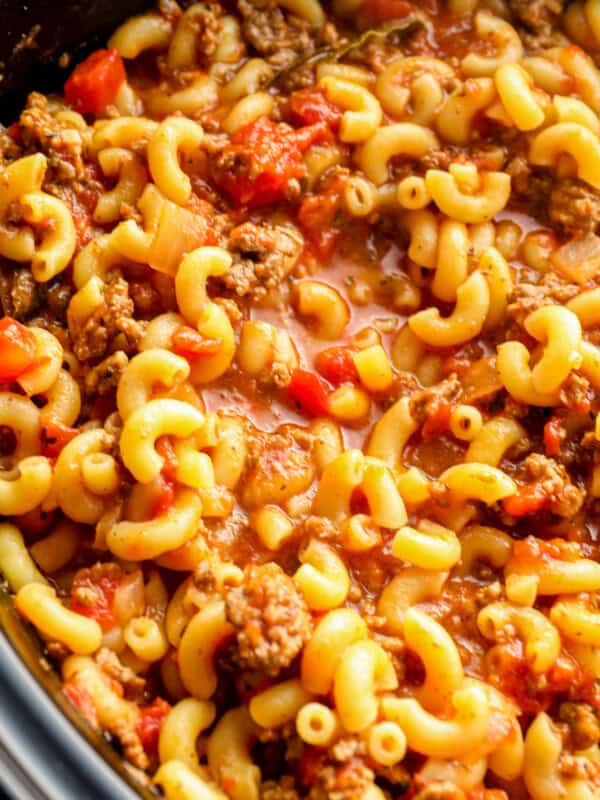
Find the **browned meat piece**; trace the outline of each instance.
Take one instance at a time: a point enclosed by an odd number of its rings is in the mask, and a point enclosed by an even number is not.
[[[88,372],[85,378],[85,390],[88,395],[104,395],[116,388],[120,378],[128,363],[127,355],[122,351],[117,351],[106,358]]]
[[[558,17],[563,11],[565,0],[509,0],[508,4],[517,24],[526,28],[522,33],[523,39],[529,49],[542,49],[559,43],[561,39]]]
[[[115,652],[106,647],[102,647],[95,656],[95,660],[105,674],[122,685],[126,692],[128,698],[133,700],[133,696],[139,697],[140,702],[143,699],[141,694],[146,684],[146,679],[138,675],[130,668],[123,665]]]
[[[249,450],[244,474],[240,482],[241,490],[240,501],[245,508],[258,508],[270,503],[280,503],[307,490],[313,481],[315,474],[315,466],[312,457],[312,437],[303,429],[291,425],[280,428],[278,433],[265,436],[257,435],[249,441]]]
[[[600,721],[593,708],[589,705],[585,703],[564,702],[559,709],[559,719],[568,724],[573,749],[578,750],[584,750],[597,744],[600,739]]]
[[[117,278],[108,284],[105,290],[103,303],[81,326],[69,324],[73,343],[73,349],[78,359],[84,361],[102,357],[106,354],[120,349],[129,354],[134,353],[143,334],[143,326],[133,318],[134,305],[129,295],[127,281]]]
[[[556,515],[567,518],[572,517],[581,507],[585,498],[585,491],[579,488],[572,483],[565,467],[552,459],[534,452],[524,461],[531,480],[540,483],[544,493],[549,499],[549,510]]]
[[[292,270],[298,261],[303,245],[301,237],[285,228],[269,225],[265,223],[258,225],[247,221],[230,232],[228,247],[233,257],[233,264],[227,274],[220,280],[226,288],[233,290],[239,296],[249,295],[255,299],[263,298],[268,290],[277,287]]]
[[[270,563],[263,565],[251,565],[246,568],[242,584],[228,591],[225,598],[227,618],[237,630],[237,651],[234,657],[242,668],[259,669],[270,675],[275,675],[290,664],[299,653],[312,632],[311,617],[303,597],[292,581],[276,563]]]
[[[0,272],[0,301],[3,313],[22,321],[27,320],[39,307],[41,300],[39,285],[35,282],[29,268],[24,267],[12,270],[7,267]]]
[[[522,326],[527,316],[538,308],[549,305],[563,305],[582,291],[577,285],[569,283],[554,273],[550,272],[545,274],[539,284],[517,283],[514,287],[510,297],[506,315]]]
[[[442,781],[433,783],[423,789],[415,795],[415,800],[466,800],[466,796],[463,790],[459,788],[453,783],[449,781]]]
[[[362,800],[367,789],[374,784],[375,775],[372,769],[365,764],[364,757],[364,744],[356,737],[347,737],[338,741],[327,753],[326,757],[316,772],[315,778],[307,800]]]
[[[92,567],[79,569],[74,577],[73,581],[72,598],[82,605],[90,607],[97,605],[100,599],[100,595],[101,591],[98,587],[98,583],[101,579],[106,578],[117,580],[121,578],[124,573],[118,564],[111,562],[106,563],[96,563]]]
[[[443,381],[429,388],[423,390],[411,397],[410,406],[411,413],[414,419],[421,425],[435,409],[435,405],[442,399],[451,402],[456,401],[460,395],[462,390],[462,386],[456,375],[453,375]]]
[[[284,776],[278,781],[271,780],[263,783],[260,788],[260,800],[299,800],[299,795],[294,786],[294,780],[292,776]]]
[[[279,68],[288,65],[301,55],[308,55],[315,50],[315,41],[310,35],[308,23],[292,15],[286,15],[274,0],[268,0],[266,4],[257,5],[247,0],[238,0],[238,9],[242,18],[242,33],[244,40],[270,63]]]
[[[548,203],[548,216],[551,222],[568,232],[587,233],[594,232],[600,223],[600,194],[584,182],[576,178],[565,178],[557,181],[551,191]]]
[[[571,372],[560,389],[560,400],[566,407],[577,410],[581,413],[581,409],[588,405],[590,398],[590,391],[591,385],[587,378],[575,372]]]
[[[43,95],[33,91],[28,98],[27,105],[22,113],[19,121],[22,141],[25,147],[40,150],[48,157],[49,167],[55,179],[62,181],[67,181],[83,177],[85,172],[82,158],[83,144],[80,132],[73,128],[64,126],[53,117],[48,111],[48,99]]]

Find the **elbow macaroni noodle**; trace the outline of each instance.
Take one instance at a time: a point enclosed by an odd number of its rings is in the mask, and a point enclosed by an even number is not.
[[[4,131],[0,167],[0,501],[0,576],[21,620],[35,629],[47,659],[60,666],[64,694],[170,800],[435,800],[593,800],[600,795],[600,737],[595,684],[600,677],[600,561],[595,518],[600,489],[600,230],[600,73],[595,61],[600,40],[600,2],[538,3],[433,0],[429,4],[336,0],[332,10],[315,0],[242,1],[233,9],[217,3],[166,4],[125,21],[96,56],[100,74],[84,63],[61,97],[33,94],[19,121]]]

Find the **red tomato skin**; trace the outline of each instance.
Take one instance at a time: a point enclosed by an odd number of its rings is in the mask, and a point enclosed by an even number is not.
[[[98,49],[89,56],[74,69],[64,87],[65,99],[74,109],[84,114],[88,113],[95,114],[102,112],[114,99],[120,87],[126,78],[125,68],[121,57],[117,50]]]
[[[539,483],[532,483],[520,488],[517,494],[502,500],[505,511],[512,516],[517,517],[522,517],[545,509],[548,505],[548,498],[543,489]]]
[[[306,126],[323,123],[332,130],[337,130],[341,121],[343,112],[340,108],[329,101],[322,90],[313,88],[300,90],[293,93],[290,98],[290,118],[293,124],[297,125]]]
[[[325,416],[328,414],[328,389],[322,379],[316,374],[303,369],[297,368],[292,375],[290,383],[288,386],[288,393],[290,397],[304,413],[314,417]]]
[[[171,708],[170,704],[162,698],[157,697],[152,704],[141,709],[141,716],[136,726],[136,731],[140,738],[141,743],[147,755],[150,757],[156,756],[158,752],[158,744],[160,732],[163,723]]]
[[[43,424],[41,432],[41,450],[43,455],[49,458],[57,458],[63,449],[79,432],[77,429],[66,426],[59,422],[49,420]]]
[[[366,0],[359,9],[358,13],[361,18],[372,20],[379,20],[402,19],[410,14],[414,11],[414,4],[405,0]]]
[[[315,366],[318,372],[331,383],[335,385],[339,385],[345,383],[355,383],[358,379],[358,373],[353,359],[351,350],[343,347],[333,347],[322,351],[317,354],[315,358]]]
[[[161,516],[166,513],[173,503],[175,495],[175,488],[173,482],[167,479],[161,474],[159,478],[160,482],[160,488],[152,510],[152,519]]]
[[[72,586],[71,603],[71,611],[96,620],[104,632],[113,627],[115,620],[113,606],[115,594],[120,584],[120,577],[106,575],[94,580],[88,577],[80,577],[76,575]],[[97,600],[93,605],[87,605],[78,600],[74,592],[79,587],[90,587],[96,592]]]
[[[63,684],[62,691],[63,693],[93,725],[97,725],[97,712],[91,695],[84,689],[69,680]]]
[[[547,456],[551,457],[560,454],[561,446],[562,442],[566,435],[566,432],[562,420],[558,417],[553,417],[544,425],[543,436],[544,448]]]
[[[173,352],[189,360],[204,356],[215,355],[219,350],[222,344],[220,340],[207,338],[194,329],[188,326],[182,326],[176,330],[171,339],[171,348]]]
[[[35,337],[27,327],[10,317],[6,316],[0,319],[0,382],[9,382],[18,378],[32,366],[35,360]]]
[[[228,195],[235,206],[253,208],[269,205],[284,198],[289,180],[301,178],[304,174],[304,167],[302,161],[302,153],[316,139],[323,136],[326,130],[325,126],[317,125],[295,131],[282,123],[275,123],[266,117],[261,117],[234,134],[224,152],[230,154],[234,159],[238,158],[247,167],[243,172],[233,170],[220,173],[214,179]]]
[[[451,405],[447,400],[438,397],[432,404],[432,408],[425,421],[422,427],[422,438],[426,439],[438,436],[449,429],[452,409]]]

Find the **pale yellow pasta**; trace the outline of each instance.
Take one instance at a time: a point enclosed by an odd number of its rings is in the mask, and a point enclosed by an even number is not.
[[[198,44],[198,38],[202,29],[207,23],[209,10],[204,3],[192,3],[179,18],[175,29],[168,43],[167,65],[173,70],[184,68],[190,68],[196,65],[197,58],[196,51]]]
[[[506,206],[510,195],[511,180],[509,174],[493,171],[480,173],[480,187],[476,193],[469,193],[461,189],[456,178],[449,172],[431,169],[426,172],[425,180],[427,188],[438,208],[445,214],[455,220],[468,223],[478,223],[490,220]]]
[[[125,421],[119,443],[121,456],[125,465],[140,483],[149,483],[160,473],[164,460],[155,450],[155,440],[164,435],[172,435],[181,438],[189,437],[202,426],[205,417],[200,411],[189,404],[181,401],[164,398],[151,400],[131,413]]]
[[[542,125],[546,116],[543,110],[536,100],[535,94],[532,90],[533,81],[529,74],[517,63],[507,63],[500,66],[494,74],[494,80],[499,96],[508,115],[520,131],[530,131]]]
[[[526,346],[517,341],[509,341],[498,345],[497,351],[496,366],[502,382],[508,393],[519,402],[537,406],[554,406],[557,402],[557,393],[544,393],[536,391],[533,386],[532,377],[532,370],[529,365],[530,353]]]
[[[560,155],[566,153],[573,158],[577,166],[577,174],[580,179],[586,182],[596,189],[600,189],[600,141],[597,135],[580,123],[572,122],[560,122],[538,133],[531,145],[529,156],[530,161],[533,165],[555,167]]]
[[[379,706],[378,693],[395,689],[399,683],[390,657],[381,646],[370,640],[362,640],[352,644],[344,650],[335,671],[333,689],[335,704],[343,728],[350,732],[359,732],[365,730],[376,720]]]
[[[447,570],[454,566],[460,559],[460,544],[455,532],[429,520],[420,520],[415,528],[410,526],[405,526],[399,529],[392,540],[391,551],[394,556],[415,566],[430,570]]]
[[[329,610],[342,604],[346,598],[350,587],[350,578],[345,564],[335,550],[328,545],[316,539],[312,539],[300,556],[301,565],[294,574],[294,580],[298,585],[304,597],[309,608],[316,610]]]
[[[0,526],[0,572],[7,582],[12,592],[17,592],[25,585],[36,583],[47,584],[46,579],[38,570],[30,552],[25,545],[22,535],[17,527],[4,521]]]
[[[82,540],[81,531],[77,525],[69,520],[63,520],[56,525],[50,534],[31,545],[29,551],[33,559],[45,573],[51,574],[58,571],[68,564],[75,555]]]
[[[490,303],[484,327],[485,330],[492,330],[501,325],[505,318],[508,303],[513,284],[510,270],[504,256],[494,247],[490,246],[483,251],[479,260],[479,269],[487,280],[490,297]]]
[[[319,82],[318,86],[322,88],[329,100],[345,109],[338,134],[341,141],[354,143],[363,142],[374,134],[382,120],[382,111],[378,100],[368,89],[363,86],[331,76],[325,76]]]
[[[419,210],[425,208],[431,201],[431,197],[425,183],[424,178],[417,176],[409,176],[398,182],[396,189],[396,198],[399,205],[403,208],[409,210]]]
[[[467,278],[468,274],[468,259],[470,246],[469,235],[465,224],[451,219],[442,221],[438,231],[436,267],[431,290],[435,297],[446,302],[455,302],[457,295],[457,291]]]
[[[486,11],[478,11],[475,17],[475,30],[481,39],[491,39],[498,50],[494,56],[490,56],[477,53],[471,53],[462,59],[461,66],[463,73],[469,77],[492,76],[501,65],[520,61],[523,55],[523,45],[517,32],[507,21]]]
[[[456,786],[466,792],[476,789],[483,781],[487,768],[487,759],[483,758],[473,761],[466,757],[464,761],[441,759],[429,757],[417,775],[427,783],[438,781],[449,781]]]
[[[161,763],[165,763],[174,759],[183,763],[196,773],[199,769],[199,760],[196,747],[199,734],[212,725],[216,715],[216,709],[213,703],[206,700],[198,700],[188,697],[179,702],[171,708],[161,727],[158,745],[159,758]]]
[[[373,183],[366,178],[358,175],[349,176],[344,189],[344,201],[347,209],[350,214],[357,217],[366,217],[376,209],[379,203],[379,199],[377,189]]]
[[[84,484],[82,473],[82,461],[90,455],[108,451],[112,443],[112,437],[100,428],[80,433],[74,438],[62,449],[55,465],[53,487],[56,494],[58,504],[66,515],[74,521],[89,524],[97,523],[105,509],[105,500],[102,496],[93,494]]]
[[[448,577],[448,571],[430,571],[415,567],[406,567],[394,576],[383,590],[378,601],[377,608],[378,614],[386,619],[386,630],[393,634],[403,634],[405,615],[409,608],[421,602],[438,597]]]
[[[124,116],[106,120],[100,120],[94,123],[93,129],[92,148],[97,151],[112,147],[125,148],[135,150],[145,150],[148,142],[157,130],[159,126],[157,122],[144,117]]]
[[[574,561],[563,561],[552,559],[543,564],[522,566],[518,569],[510,562],[506,565],[505,573],[507,580],[510,575],[534,575],[537,579],[537,595],[576,594],[582,592],[591,592],[600,590],[600,565],[591,559],[579,557]]]
[[[350,319],[350,310],[346,302],[337,290],[322,282],[311,280],[298,282],[295,286],[295,295],[298,311],[301,315],[309,317],[316,322],[312,328],[316,336],[326,339],[337,339],[341,337]]]
[[[259,800],[260,768],[254,764],[250,750],[256,738],[257,729],[249,714],[247,707],[242,706],[228,711],[221,717],[209,739],[207,749],[208,764],[212,773],[220,785],[228,787],[227,796],[233,800]]]
[[[577,123],[588,128],[596,135],[600,135],[600,120],[597,115],[588,105],[578,98],[555,95],[552,99],[555,114],[559,122],[570,122]]]
[[[18,591],[15,598],[15,604],[18,610],[37,628],[46,636],[63,644],[76,654],[81,655],[88,655],[96,651],[100,647],[102,638],[102,630],[96,620],[74,613],[63,605],[56,595],[56,591],[51,587],[38,582],[34,582],[22,586]]]
[[[381,710],[384,717],[397,723],[405,733],[409,748],[421,754],[438,758],[459,758],[474,751],[483,744],[487,733],[490,710],[489,702],[483,689],[477,686],[472,686],[456,690],[452,697],[453,717],[445,719],[440,719],[426,711],[416,699],[406,698],[384,697],[381,702]]]
[[[19,201],[22,196],[31,193],[39,193],[44,179],[47,162],[46,158],[41,152],[18,159],[8,166],[0,174],[0,218],[4,223],[11,204]],[[32,259],[35,251],[35,241],[33,232],[28,228],[19,228],[3,225],[3,229],[0,233],[0,255],[15,261],[23,262]]]
[[[355,610],[348,608],[342,608],[327,612],[319,621],[310,639],[303,650],[301,662],[301,682],[306,690],[315,694],[326,694],[331,690],[336,669],[342,654],[349,645],[368,638],[368,630],[365,622]]]
[[[215,650],[233,631],[231,624],[226,620],[224,603],[219,600],[212,600],[194,615],[185,629],[178,648],[178,662],[182,680],[189,693],[198,700],[207,700],[212,696],[217,686],[217,674],[214,661]]]
[[[450,419],[450,431],[457,439],[471,442],[476,438],[482,429],[483,425],[483,419],[480,411],[474,406],[464,404],[460,404],[452,408]]]
[[[571,299],[566,304],[566,308],[573,312],[578,318],[583,329],[592,328],[600,324],[600,289],[591,289],[582,292]]]
[[[307,21],[314,28],[319,28],[325,23],[326,19],[325,14],[320,4],[319,0],[278,0],[279,4],[286,9],[300,18]]]
[[[404,397],[399,400],[387,410],[374,426],[369,438],[367,448],[367,454],[384,462],[390,467],[397,469],[402,466],[402,453],[409,438],[418,429],[418,424],[411,414],[409,397]]]
[[[407,371],[415,371],[418,365],[426,351],[424,343],[413,333],[408,324],[404,324],[392,342],[391,351],[392,360],[395,367],[400,370]]]
[[[596,793],[591,785],[583,778],[568,778],[561,772],[559,762],[562,750],[562,739],[559,732],[554,729],[550,719],[546,713],[540,712],[529,726],[525,739],[525,753],[523,777],[525,785],[533,800],[593,800]]]
[[[580,644],[596,647],[600,646],[600,614],[592,608],[588,607],[584,602],[574,599],[564,598],[556,601],[550,611],[550,620],[558,629],[563,637]]]
[[[238,100],[222,122],[222,129],[231,135],[237,131],[255,121],[261,117],[270,117],[274,107],[273,97],[266,92],[255,92],[244,97]]]
[[[465,144],[469,141],[473,133],[473,124],[477,114],[488,107],[494,100],[496,96],[496,90],[492,78],[470,78],[463,84],[458,86],[446,99],[436,117],[436,130],[442,138],[449,143],[458,145]]]
[[[58,198],[43,192],[32,192],[22,196],[20,200],[24,219],[34,227],[39,224],[43,224],[43,233],[40,243],[36,245],[31,258],[31,270],[36,282],[47,282],[65,269],[69,263],[75,251],[76,241],[76,232],[71,213],[66,204]]]
[[[515,482],[506,474],[497,468],[486,464],[485,463],[458,464],[450,467],[441,474],[439,480],[459,497],[479,500],[489,505],[516,493],[517,489]]]
[[[203,73],[197,73],[190,84],[184,88],[168,93],[158,87],[148,90],[145,94],[144,98],[147,110],[154,116],[163,116],[179,112],[192,119],[199,117],[208,109],[217,105],[219,97],[219,90],[217,82],[211,77]]]
[[[307,702],[298,712],[296,718],[296,730],[302,741],[314,746],[326,747],[332,744],[341,731],[338,715],[328,707],[319,702]]]
[[[378,344],[360,350],[353,355],[353,359],[358,375],[363,386],[370,392],[383,392],[390,388],[394,378],[394,374],[388,357],[382,345]]]
[[[488,464],[492,467],[497,467],[504,457],[505,453],[525,436],[525,429],[515,420],[510,417],[499,416],[489,420],[483,426],[477,435],[470,444],[465,456],[465,462],[472,463]]]
[[[560,652],[561,644],[558,632],[554,626],[543,614],[535,609],[515,606],[502,600],[484,607],[479,613],[477,620],[478,627],[482,634],[488,638],[495,638],[502,635],[503,630],[508,626],[524,639],[525,647],[525,655],[529,662],[534,673],[543,674],[554,664]]]
[[[159,14],[149,13],[130,18],[118,28],[109,40],[108,46],[117,50],[123,58],[133,59],[146,50],[151,49],[161,50],[166,48],[171,37],[172,29],[170,22]]]
[[[32,456],[22,459],[14,470],[0,472],[0,515],[8,516],[26,514],[38,506],[48,495],[52,486],[52,467],[49,460],[42,456]]]
[[[385,766],[391,766],[401,761],[405,755],[407,746],[405,734],[400,727],[396,723],[388,721],[384,721],[375,724],[369,729],[366,735],[367,741],[367,746],[369,754],[374,761]]]
[[[176,491],[173,502],[165,512],[149,521],[138,521],[122,520],[111,526],[106,536],[106,545],[116,556],[129,560],[142,560],[156,557],[180,547],[193,538],[196,533],[202,510],[202,504],[196,492],[183,488]]]
[[[426,344],[431,346],[446,347],[463,344],[478,335],[482,330],[490,305],[490,295],[488,285],[482,273],[477,269],[457,289],[455,306],[450,316],[442,318],[436,306],[417,312],[409,317],[408,323],[413,333]]]
[[[461,687],[464,676],[461,659],[455,643],[444,627],[427,614],[412,607],[405,614],[403,631],[407,646],[418,655],[425,669],[425,679],[417,692],[417,698],[426,709],[433,712],[443,713],[449,709],[453,693]]]
[[[152,178],[161,192],[169,199],[179,204],[183,204],[188,200],[192,190],[190,179],[180,165],[180,158],[196,150],[202,143],[204,136],[203,128],[197,123],[183,117],[168,117],[160,125],[148,144],[147,151],[148,164]]]
[[[124,148],[111,147],[100,151],[98,155],[98,161],[104,174],[109,177],[118,176],[118,180],[114,188],[103,193],[96,204],[92,218],[101,225],[118,220],[121,216],[121,207],[135,205],[140,196],[147,181],[146,169],[137,155]]]
[[[249,58],[240,68],[227,84],[221,89],[220,98],[223,103],[232,103],[247,95],[258,91],[265,80],[271,75],[272,69],[263,59],[257,58]]]
[[[384,184],[388,178],[388,162],[392,157],[401,155],[413,158],[421,158],[430,150],[438,146],[437,138],[431,130],[412,123],[398,123],[398,124],[382,126],[372,131],[357,155],[359,165],[366,176],[378,186]]]
[[[61,369],[51,387],[41,395],[46,397],[46,404],[41,408],[40,415],[43,420],[55,420],[71,427],[78,419],[81,408],[81,391],[75,378],[66,369]]]
[[[509,560],[512,548],[512,541],[511,536],[496,528],[474,524],[466,528],[460,537],[461,559],[456,568],[455,574],[463,576],[471,574],[478,561],[484,561],[496,569],[504,567]]]
[[[83,484],[86,488],[94,494],[103,496],[113,494],[118,488],[120,484],[120,479],[115,458],[109,454],[100,452],[101,453],[91,453],[84,456],[81,462],[81,476]]]
[[[251,513],[249,519],[250,526],[255,530],[262,543],[267,549],[275,551],[279,549],[285,541],[289,539],[293,533],[293,524],[281,509],[273,506],[266,506]]]
[[[161,787],[167,800],[227,800],[227,795],[223,792],[211,781],[193,771],[190,766],[180,760],[168,760],[161,765],[154,777],[154,782]]]
[[[347,385],[342,385],[333,390],[329,396],[327,405],[329,414],[338,421],[351,423],[363,420],[369,415],[370,409],[370,397],[364,390],[358,387]]]
[[[299,679],[290,679],[290,680],[278,683],[253,696],[249,703],[249,713],[255,723],[264,728],[272,728],[279,727],[295,719],[297,714],[310,700],[312,696],[303,688]]]

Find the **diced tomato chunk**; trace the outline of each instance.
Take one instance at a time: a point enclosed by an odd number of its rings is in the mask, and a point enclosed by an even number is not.
[[[414,4],[405,0],[365,0],[358,12],[361,18],[372,20],[380,20],[403,19],[414,11]]]
[[[68,427],[57,421],[48,420],[42,424],[41,435],[41,450],[43,455],[49,458],[57,458],[63,449],[79,432],[76,428]]]
[[[564,422],[560,417],[554,416],[544,425],[543,435],[543,439],[546,455],[551,457],[559,454],[561,449],[561,445],[566,437],[566,430],[564,426]]]
[[[425,439],[432,438],[446,432],[449,428],[452,409],[451,405],[445,398],[437,397],[432,401],[431,406],[421,430],[422,436]]]
[[[223,157],[238,166],[217,171],[214,178],[236,206],[260,207],[284,199],[289,180],[301,178],[304,174],[302,152],[315,141],[327,134],[327,127],[322,123],[295,130],[284,124],[275,122],[265,117],[261,117],[234,134],[229,145],[224,149]]]
[[[293,93],[290,98],[290,117],[293,124],[307,126],[322,122],[334,131],[339,127],[343,112],[339,107],[329,101],[322,90],[313,88],[299,90]]]
[[[341,347],[332,347],[318,353],[315,358],[315,366],[318,372],[330,382],[335,385],[354,382],[358,381],[358,373],[353,359],[352,352],[349,348]]]
[[[173,482],[168,480],[161,474],[158,479],[160,485],[152,511],[152,517],[154,518],[162,515],[167,512],[173,503],[175,495],[175,488]]]
[[[506,512],[512,516],[516,517],[520,517],[536,513],[548,507],[549,498],[540,482],[535,482],[519,488],[518,493],[503,500],[503,505]]]
[[[103,630],[109,630],[114,624],[115,618],[113,609],[115,594],[122,580],[116,575],[102,575],[94,579],[89,576],[84,570],[75,575],[71,591],[71,611],[96,620]],[[90,597],[90,602],[84,602],[79,593],[80,589],[85,589]]]
[[[100,113],[114,100],[119,89],[126,77],[123,61],[117,50],[98,49],[75,68],[64,87],[66,101],[74,108],[81,113]]]
[[[341,204],[346,181],[342,175],[336,174],[324,191],[306,196],[298,209],[298,221],[305,235],[314,248],[317,256],[324,260],[330,257],[336,246],[341,235],[341,229],[336,223]]]
[[[97,714],[95,705],[91,696],[87,691],[76,684],[71,680],[67,680],[63,685],[62,690],[65,695],[93,725],[97,725]]]
[[[158,438],[155,445],[155,449],[164,461],[163,466],[161,471],[164,478],[168,481],[176,481],[176,473],[178,466],[178,460],[172,442],[168,436],[163,436]]]
[[[541,565],[556,560],[573,562],[580,558],[580,549],[578,544],[560,539],[543,540],[533,536],[527,536],[526,538],[514,542],[510,564],[511,568],[520,569],[537,568]]]
[[[288,389],[289,396],[304,413],[315,417],[328,415],[328,388],[322,379],[315,373],[303,369],[297,368],[293,373]]]
[[[35,358],[36,344],[34,335],[27,327],[10,317],[6,316],[0,319],[0,382],[9,382],[15,380],[34,364]]]
[[[219,350],[222,344],[221,340],[207,338],[195,329],[188,326],[182,326],[176,330],[171,339],[171,348],[176,354],[188,359],[193,359],[198,357],[215,355]]]
[[[151,705],[141,708],[141,715],[136,727],[136,731],[140,738],[141,743],[147,755],[152,758],[157,755],[160,731],[163,723],[171,708],[170,704],[158,696]]]

